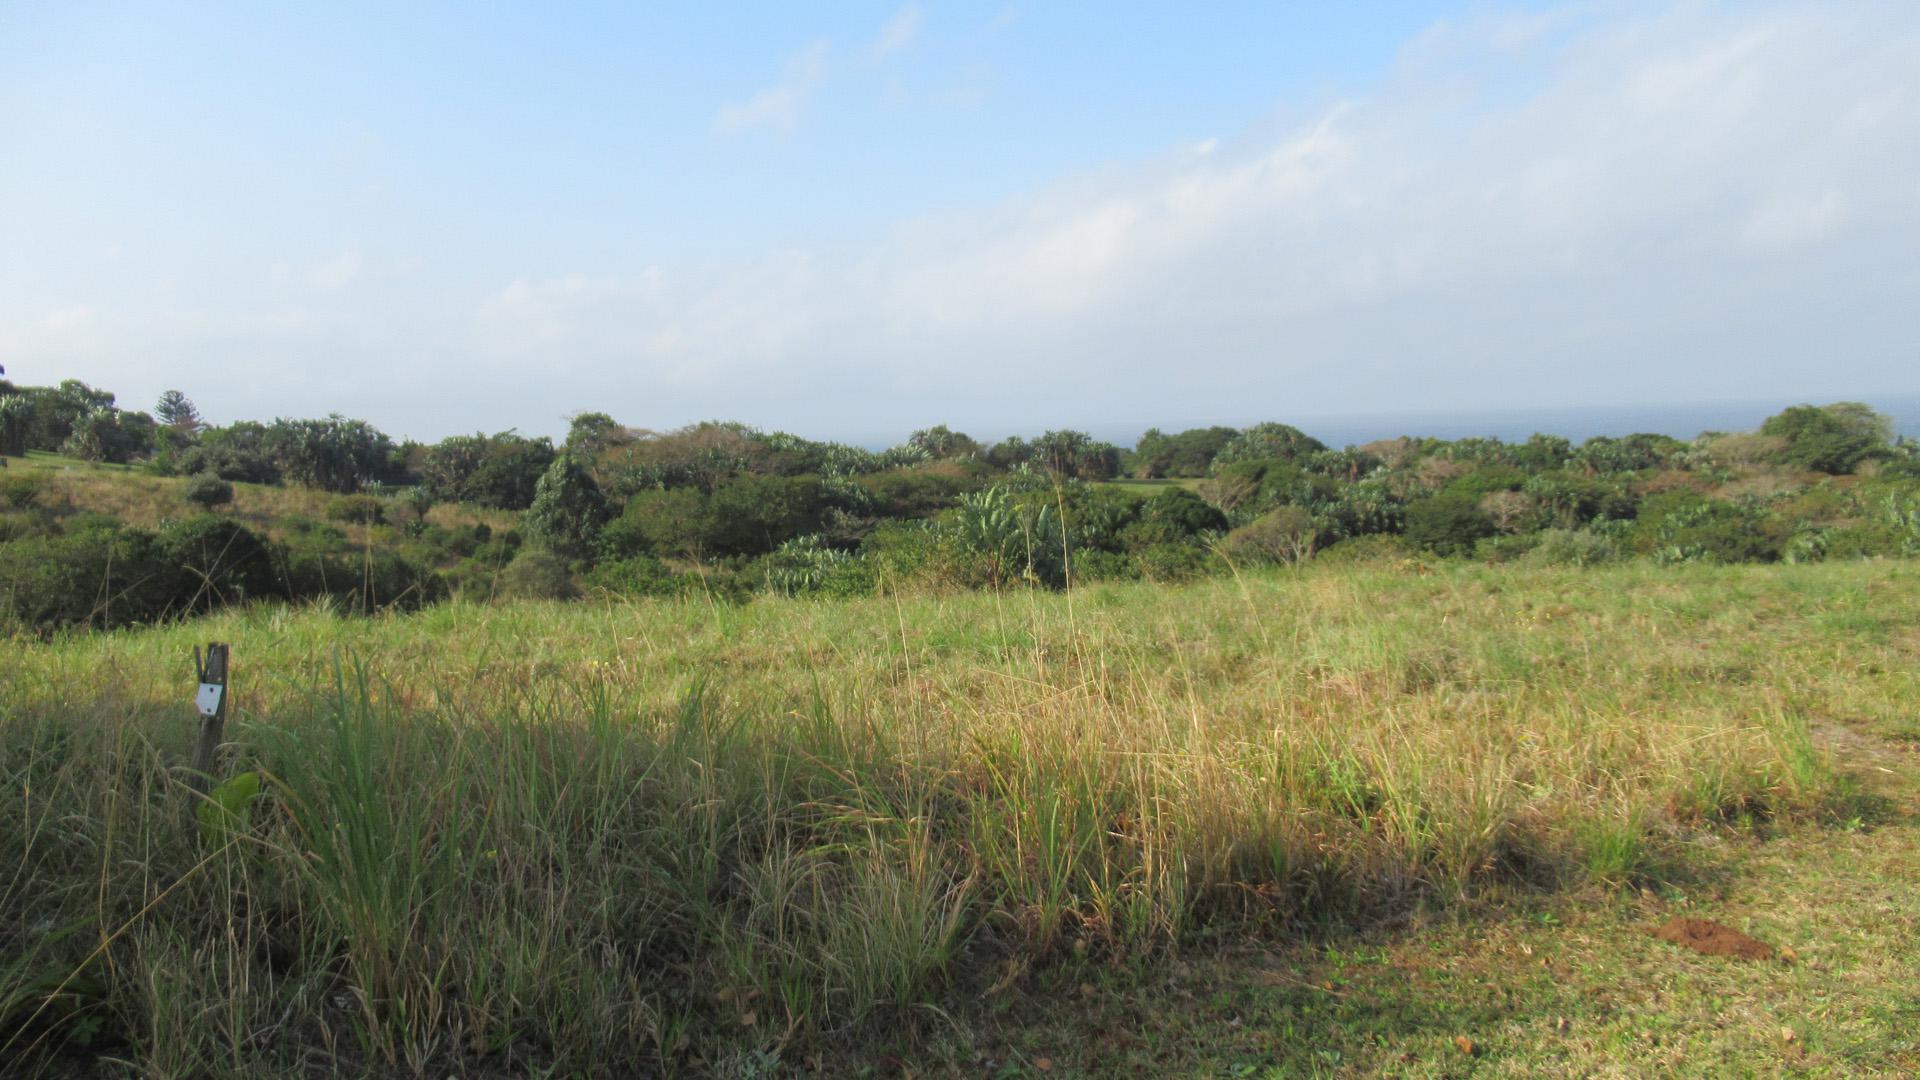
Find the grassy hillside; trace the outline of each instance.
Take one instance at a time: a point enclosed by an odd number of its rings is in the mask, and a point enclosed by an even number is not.
[[[160,476],[139,467],[87,462],[36,452],[28,457],[11,459],[6,478],[35,477],[41,482],[35,504],[55,511],[109,514],[131,525],[151,529],[200,511],[182,496],[188,478]],[[220,511],[263,536],[284,540],[295,522],[329,521],[328,508],[338,498],[327,492],[297,485],[269,485],[235,482],[233,502]],[[447,528],[484,524],[501,531],[514,526],[517,514],[457,504],[432,506],[425,520]],[[363,522],[333,520],[350,545],[359,547],[378,539]],[[388,501],[389,514],[398,518],[402,509],[399,503]]]
[[[1623,950],[1667,963],[1621,908],[1731,894],[1761,834],[1857,836],[1895,817],[1834,765],[1835,738],[1919,737],[1920,580],[1911,564],[1875,562],[1782,567],[1306,569],[1200,583],[855,602],[444,604],[413,615],[358,619],[264,605],[170,627],[17,643],[0,655],[0,765],[11,828],[0,831],[1,1056],[59,1069],[104,1053],[161,1076],[321,1072],[892,1074],[1142,1073],[1708,1071],[1764,1031],[1765,1068],[1897,1069],[1913,1000],[1872,952],[1829,959],[1819,990],[1844,1040],[1812,1018],[1785,1044],[1765,1012],[1701,1041],[1572,1043],[1503,1019],[1560,1007],[1597,1027],[1761,988],[1740,974],[1600,1017],[1527,973],[1487,967],[1507,1005],[1417,969],[1514,941],[1533,948],[1548,919],[1589,927],[1585,946],[1561,943],[1588,978]],[[222,775],[256,772],[264,790],[236,816],[197,815],[180,775],[190,731],[191,643],[233,642],[237,707]],[[1845,906],[1851,880],[1794,883]],[[1876,848],[1839,876],[1903,858]],[[1407,937],[1432,919],[1460,929]]]

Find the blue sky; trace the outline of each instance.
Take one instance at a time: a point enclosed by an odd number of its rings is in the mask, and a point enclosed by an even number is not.
[[[870,439],[942,421],[980,431],[1538,406],[1853,397],[1920,391],[1913,297],[1920,294],[1920,12],[1912,3],[982,5],[932,3],[643,8],[632,5],[0,5],[0,360],[20,382],[86,378],[137,405],[178,386],[216,420],[343,411],[419,439],[478,429],[556,432],[580,408],[656,429],[721,416],[822,436]]]

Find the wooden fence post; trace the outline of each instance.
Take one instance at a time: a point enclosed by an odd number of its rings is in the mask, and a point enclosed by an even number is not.
[[[196,700],[200,721],[190,764],[189,784],[195,792],[203,794],[208,790],[215,766],[216,753],[222,739],[228,699],[229,648],[227,644],[215,642],[208,645],[203,663],[199,647],[195,646],[194,655],[199,684]]]

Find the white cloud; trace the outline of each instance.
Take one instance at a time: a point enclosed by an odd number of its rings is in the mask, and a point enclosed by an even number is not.
[[[789,135],[796,127],[802,112],[825,78],[831,48],[829,42],[823,39],[813,42],[789,60],[784,76],[780,81],[759,91],[743,101],[724,105],[716,113],[714,129],[726,135],[761,129]]]
[[[1475,19],[1421,35],[1380,85],[1297,119],[1257,118],[1236,136],[1197,130],[1152,159],[1118,163],[997,204],[901,222],[842,245],[693,264],[646,260],[589,274],[496,274],[479,286],[411,275],[392,289],[262,300],[257,310],[172,311],[134,322],[114,302],[114,349],[56,333],[46,303],[0,310],[0,353],[9,361],[124,356],[94,379],[134,399],[158,370],[193,392],[191,375],[261,395],[258,401],[201,404],[227,417],[341,409],[417,437],[515,425],[531,431],[585,406],[653,427],[722,415],[822,435],[904,431],[938,421],[982,428],[1249,420],[1408,409],[1859,394],[1911,386],[1912,298],[1920,288],[1920,6],[1688,4],[1627,14]],[[829,64],[824,41],[797,55],[782,82],[717,117],[719,131],[792,131]],[[274,379],[233,380],[211,356],[224,347],[241,363],[275,357]]]
[[[84,305],[75,305],[56,309],[48,312],[43,319],[43,325],[50,331],[63,332],[81,329],[94,322],[97,312],[93,307]]]
[[[1920,167],[1920,22],[1900,10],[1807,6],[1733,10],[1692,5],[1632,20],[1595,23],[1490,20],[1427,38],[1377,94],[1344,102],[1279,136],[1204,140],[992,209],[902,225],[859,251],[786,256],[695,277],[668,275],[643,304],[610,292],[567,309],[542,338],[561,352],[643,360],[708,410],[823,411],[848,424],[860,411],[822,398],[824,384],[849,378],[872,407],[921,421],[944,409],[1021,423],[1027,413],[1134,416],[1353,410],[1586,399],[1621,401],[1799,391],[1810,377],[1886,385],[1896,378],[1873,366],[1910,323],[1885,297],[1920,286],[1920,211],[1904,178]],[[1868,291],[1854,286],[1865,265],[1901,276]],[[1487,68],[1489,55],[1511,56],[1515,72]]]
[[[1754,210],[1743,228],[1743,236],[1756,247],[1783,249],[1815,244],[1833,235],[1843,224],[1846,212],[1846,198],[1839,190],[1830,188],[1810,197],[1783,195],[1771,198]]]
[[[913,42],[922,22],[923,14],[918,4],[910,3],[897,10],[888,20],[870,47],[870,55],[878,60],[903,51]]]
[[[324,290],[338,290],[352,283],[361,276],[364,268],[364,260],[359,248],[347,248],[313,266],[306,277],[314,287]]]

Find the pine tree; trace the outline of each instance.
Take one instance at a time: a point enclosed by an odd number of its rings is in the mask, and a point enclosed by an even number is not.
[[[160,422],[184,434],[197,433],[203,426],[203,422],[195,404],[180,391],[171,389],[163,392],[156,405],[154,412]]]

